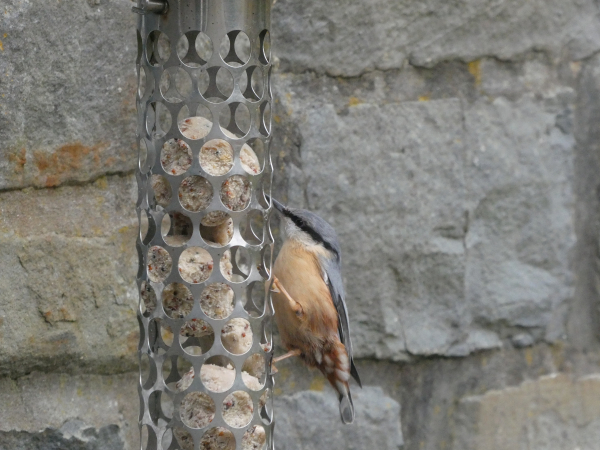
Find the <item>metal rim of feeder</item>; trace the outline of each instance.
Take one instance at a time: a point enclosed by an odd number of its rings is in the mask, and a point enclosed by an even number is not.
[[[140,0],[133,11],[139,14],[137,25],[138,52],[136,66],[138,75],[137,108],[137,136],[140,158],[137,174],[138,188],[137,213],[141,224],[137,244],[140,262],[137,280],[139,293],[144,287],[156,297],[152,308],[140,294],[138,317],[141,331],[139,347],[140,369],[140,411],[139,424],[142,450],[181,449],[173,430],[184,430],[193,440],[193,448],[198,450],[205,431],[218,427],[230,431],[235,440],[235,448],[242,449],[245,432],[261,425],[266,435],[264,448],[273,449],[272,378],[269,370],[272,356],[271,321],[273,311],[268,291],[274,241],[268,223],[270,208],[266,195],[270,194],[272,167],[269,154],[272,94],[270,85],[271,65],[269,38],[270,22],[270,0],[173,0],[168,3],[156,0]],[[224,319],[208,316],[200,306],[200,297],[206,287],[214,283],[227,284],[234,292],[234,310]],[[182,400],[192,392],[207,394],[215,404],[214,419],[203,428],[191,428],[181,417]],[[199,161],[203,145],[216,139],[227,142],[233,150],[233,164],[226,174],[211,175]],[[241,428],[234,428],[224,420],[222,413],[223,399],[237,390],[250,394],[254,408],[250,422]],[[253,333],[251,348],[245,354],[233,354],[224,347],[220,330],[233,318],[247,319]],[[214,210],[227,213],[233,222],[233,234],[229,242],[220,246],[201,236],[201,221]],[[180,259],[183,252],[194,248],[208,252],[212,260],[208,279],[196,282],[182,276]],[[218,365],[232,364],[235,375],[233,385],[223,392],[212,392],[201,382],[201,369],[209,358]],[[201,177],[208,182],[199,187],[213,191],[209,203],[198,210],[185,209],[179,198],[182,182],[192,176]],[[193,307],[181,318],[166,313],[162,295],[171,283],[186,287],[193,296]],[[234,211],[220,199],[224,183],[233,176],[242,176],[249,182],[250,196],[246,204]],[[181,328],[194,319],[212,326],[214,343],[200,354],[186,351],[187,345],[197,344],[201,338],[182,334]],[[258,390],[250,390],[242,379],[242,368],[247,357],[261,353],[264,360],[264,385]],[[211,130],[199,139],[190,139],[180,128],[181,121],[194,116],[201,109],[213,117]],[[163,150],[168,142],[187,146],[192,159],[169,171],[165,166]],[[262,145],[258,173],[248,173],[239,158],[245,144],[251,147],[258,142]],[[193,383],[181,392],[172,388],[174,382],[183,379],[177,361],[184,361],[194,369]],[[163,248],[164,264],[165,277],[152,275],[150,255],[158,247]],[[163,177],[165,190],[170,188],[171,196],[158,202],[152,175]],[[229,249],[233,275],[227,277],[220,271],[220,262]],[[218,76],[221,71],[233,81],[230,92],[226,90]],[[251,217],[262,219],[262,230],[253,228]],[[204,52],[199,37],[210,43],[211,52]],[[249,48],[239,44],[243,35],[248,36]],[[244,262],[237,257],[243,251],[250,259]],[[259,407],[265,392],[269,393],[265,406]],[[263,305],[253,304],[253,298],[262,298]],[[178,76],[188,84],[178,86]],[[237,113],[246,107],[246,117]],[[178,233],[185,237],[175,244]],[[171,158],[171,164],[179,164],[177,158]],[[171,331],[172,342],[164,337]]]

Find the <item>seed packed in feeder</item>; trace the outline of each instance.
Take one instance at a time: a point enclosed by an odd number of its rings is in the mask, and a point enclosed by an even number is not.
[[[212,364],[204,364],[201,369],[201,381],[208,390],[215,392],[224,392],[232,386],[236,375],[233,367],[223,367]],[[193,381],[195,373],[192,367],[188,372],[186,372],[176,384],[176,388],[179,393],[189,388]],[[255,377],[242,370],[242,379],[245,385],[256,392],[262,388],[261,382]],[[264,405],[267,397],[263,394],[259,403],[260,408]]]
[[[227,213],[220,211],[214,211],[206,215],[201,221],[201,235],[204,240],[211,245],[218,245],[222,246],[228,244],[231,240],[234,233],[233,220]]]
[[[245,426],[250,423],[254,410],[254,404],[249,394],[242,391],[236,391],[228,395],[224,400],[222,408],[224,421],[231,427],[240,428]]]
[[[184,280],[193,283],[201,283],[209,278],[213,268],[213,260],[210,254],[205,250],[198,247],[187,248],[180,256],[179,261],[179,273]]]
[[[191,291],[184,285],[180,283],[172,283],[163,290],[163,306],[167,315],[172,318],[182,318],[188,315],[192,311],[194,300]]]
[[[231,431],[221,427],[215,427],[217,428],[212,428],[205,432],[201,439],[199,448],[202,450],[235,450],[235,439]]]
[[[204,144],[200,151],[200,165],[207,173],[214,176],[218,176],[226,174],[232,168],[234,156],[232,147],[227,141],[220,139],[214,139]]]
[[[205,178],[198,176],[191,176],[184,179],[181,183],[178,195],[181,205],[186,209],[190,211],[195,212],[202,210],[209,206],[213,195],[213,190],[211,185]]]
[[[242,148],[240,152],[240,156],[242,168],[248,173],[253,175],[260,172],[260,164],[256,155],[252,148],[246,144]]]
[[[159,246],[152,246],[148,253],[148,276],[152,282],[162,282],[170,274],[172,267],[172,259],[166,250]]]
[[[223,204],[232,211],[239,211],[244,209],[248,206],[251,196],[250,183],[246,177],[239,175],[234,175],[224,181],[221,187],[220,197]]]
[[[255,425],[246,431],[242,439],[242,450],[261,450],[266,442],[266,434],[263,426]]]
[[[141,285],[140,294],[146,310],[144,315],[149,315],[155,310],[157,302],[156,294],[150,284],[145,281],[143,281]]]
[[[244,354],[251,348],[253,339],[253,333],[249,323],[246,319],[240,318],[233,318],[223,328],[221,332],[221,341],[226,350],[234,354]]]
[[[224,251],[224,253],[220,261],[220,268],[221,272],[225,278],[229,281],[233,281],[234,276],[233,273],[233,266],[231,262],[231,250]]]
[[[206,322],[200,319],[191,319],[184,324],[181,329],[180,335],[190,337],[200,337],[212,335],[214,332],[211,326]]]
[[[181,428],[178,427],[173,429],[173,434],[182,450],[194,450],[193,438],[189,432]]]
[[[171,199],[172,195],[171,191],[171,187],[167,179],[163,176],[155,174],[151,176],[151,183],[154,194],[155,199],[157,204],[163,207],[167,207]]]
[[[242,367],[242,371],[246,372],[261,381],[265,373],[265,362],[264,357],[259,353],[257,353],[247,358]]]
[[[196,140],[201,139],[208,135],[212,127],[212,122],[205,118],[200,116],[195,117],[190,117],[183,120],[179,122],[179,127],[182,135],[189,139]]]
[[[201,295],[200,304],[202,311],[209,317],[215,319],[223,319],[229,316],[233,312],[234,306],[233,301],[234,297],[234,293],[231,287],[223,283],[213,283],[205,288]]]
[[[173,175],[179,175],[187,171],[191,167],[192,161],[192,153],[190,148],[186,142],[180,139],[171,139],[163,145],[161,153],[161,163],[166,173]]]
[[[215,405],[210,396],[205,393],[197,392],[190,392],[182,401],[180,407],[180,416],[183,423],[191,428],[204,428],[212,421],[215,415]]]

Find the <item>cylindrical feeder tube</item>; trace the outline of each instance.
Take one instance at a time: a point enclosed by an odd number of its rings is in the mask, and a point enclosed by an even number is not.
[[[141,232],[137,242],[140,264],[137,280],[140,293],[139,319],[141,331],[139,348],[140,366],[140,430],[142,450],[273,449],[272,378],[269,371],[272,356],[271,321],[273,311],[269,296],[273,241],[268,224],[272,168],[269,152],[271,130],[270,47],[270,0],[171,0],[161,9],[161,0],[140,0],[134,11],[140,14],[137,27],[138,47],[137,66],[139,81],[137,97],[139,160],[137,209]]]

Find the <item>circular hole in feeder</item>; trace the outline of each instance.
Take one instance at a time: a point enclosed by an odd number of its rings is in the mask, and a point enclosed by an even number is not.
[[[259,425],[254,425],[247,430],[244,434],[242,440],[242,448],[245,449],[260,450],[264,450],[266,446],[266,435],[265,431],[263,427]]]
[[[204,178],[200,176],[191,176],[184,179],[181,183],[178,194],[179,200],[183,208],[190,211],[195,212],[201,211],[210,205],[213,195],[213,189],[211,184]]]
[[[229,358],[221,355],[209,358],[201,367],[201,381],[207,389],[213,392],[225,392],[233,386],[236,376],[234,363]]]
[[[142,314],[146,317],[150,316],[156,308],[157,300],[156,293],[148,281],[142,281],[140,289],[140,294],[141,300],[140,305],[142,309]]]
[[[253,391],[258,391],[262,389],[266,381],[265,359],[263,355],[259,353],[256,353],[247,358],[242,367],[242,378],[246,386]]]
[[[262,211],[258,210],[250,210],[246,216],[244,221],[240,222],[240,233],[246,242],[252,245],[258,245],[263,242],[263,238],[265,221]]]
[[[273,251],[271,246],[265,246],[261,253],[261,264],[259,268],[259,272],[264,279],[269,279],[270,277],[272,262],[272,251]]]
[[[165,449],[169,449],[173,441],[173,429],[169,428],[167,428],[163,434],[161,441],[162,447],[160,448]],[[192,442],[192,446],[189,447],[189,450],[193,450],[193,440]],[[187,450],[188,450],[188,448],[182,447],[182,449]],[[191,439],[191,434],[190,437]]]
[[[168,447],[163,442],[163,449],[175,449],[180,447],[183,450],[194,450],[194,441],[192,435],[188,431],[181,427],[174,427],[172,432],[172,436],[174,436],[177,443],[179,447],[174,446]],[[172,439],[168,443],[173,444]]]
[[[149,216],[146,210],[141,210],[139,218],[139,236],[142,243],[146,244],[150,240],[152,236],[149,236],[150,222]]]
[[[223,175],[230,171],[233,165],[233,149],[227,141],[220,139],[213,139],[204,144],[201,148],[199,158],[202,169],[210,175],[217,176]]]
[[[165,383],[170,390],[178,392],[181,392],[185,390],[192,384],[194,377],[194,370],[191,363],[183,357],[172,355],[164,360],[162,367],[162,376]]]
[[[228,99],[233,92],[234,84],[233,76],[226,67],[213,67],[207,70],[207,73],[209,77],[209,81],[208,86],[205,91],[200,93],[208,100],[213,103],[220,103]]]
[[[221,247],[228,244],[231,240],[234,233],[233,221],[228,213],[221,211],[212,211],[202,218],[200,225],[200,233],[204,241],[208,244],[215,247]]]
[[[214,332],[212,327],[206,321],[199,319],[190,319],[182,327],[180,333],[181,336],[180,341],[185,352],[193,356],[198,356],[203,354],[210,350],[214,343]]]
[[[141,450],[150,450],[155,447],[156,443],[156,436],[152,428],[147,425],[143,425],[140,430],[140,440]]]
[[[197,73],[197,82],[198,92],[205,98],[209,98],[208,91],[210,84],[210,78],[211,80],[210,73],[206,70],[202,70]],[[211,69],[211,73],[214,72],[216,73],[216,69]]]
[[[260,411],[260,416],[263,422],[268,425],[272,422],[273,414],[272,400],[271,389],[267,388],[264,392],[259,401]]]
[[[148,355],[146,354],[142,354],[140,360],[140,384],[145,388],[143,389],[147,389],[153,384],[150,376],[150,366],[152,363]]]
[[[233,211],[240,211],[245,209],[249,204],[251,197],[251,185],[249,181],[246,177],[239,175],[234,175],[222,182],[220,194],[220,198],[224,206]]]
[[[172,103],[177,103],[183,101],[191,95],[192,91],[192,82],[190,76],[182,69],[178,67],[170,67],[163,72],[160,83],[160,87],[161,93],[165,100]]]
[[[136,64],[140,64],[141,60],[141,57],[143,53],[143,44],[141,35],[139,30],[136,30],[137,46]]]
[[[191,219],[183,214],[178,212],[170,212],[164,215],[161,224],[161,231],[163,239],[167,245],[174,247],[178,247],[183,245],[189,241],[193,232],[193,225]]]
[[[248,107],[241,103],[232,103],[228,105],[228,107],[222,109],[219,117],[219,121],[221,128],[226,136],[237,139],[247,134],[250,129],[250,113]]]
[[[163,290],[162,297],[163,308],[165,312],[169,317],[177,319],[179,318],[183,318],[189,314],[193,308],[194,300],[192,293],[186,286],[180,283],[171,283]]]
[[[213,49],[211,39],[204,33],[196,31],[190,31],[182,35],[177,44],[177,53],[180,60],[189,67],[196,68],[206,64],[212,55]]]
[[[171,54],[170,41],[167,35],[157,30],[154,30],[148,36],[146,46],[146,54],[149,63],[154,66],[159,66],[165,63],[169,59]]]
[[[266,101],[261,105],[260,110],[260,116],[261,122],[259,125],[259,132],[265,136],[269,136],[271,125],[271,109],[270,102]]]
[[[151,177],[151,184],[154,195],[155,203],[165,208],[168,206],[172,196],[171,187],[168,181],[165,177],[161,175],[153,174]]]
[[[208,394],[200,392],[190,392],[182,401],[179,409],[182,422],[188,427],[197,429],[206,427],[214,419],[215,413],[215,404],[211,397]]]
[[[178,126],[183,136],[189,139],[194,140],[202,139],[208,135],[212,127],[212,115],[207,107],[203,105],[199,105],[197,109],[196,116],[190,116],[189,110],[187,106],[183,106],[178,114]]]
[[[200,306],[203,312],[209,317],[213,319],[224,319],[233,313],[234,306],[234,291],[230,286],[224,283],[213,283],[206,287],[201,294],[200,301]]]
[[[252,66],[245,70],[245,76],[240,77],[240,89],[246,99],[250,101],[255,102],[262,98],[264,91],[264,82],[262,69],[257,66]]]
[[[146,89],[147,78],[147,74],[146,70],[144,66],[140,66],[139,70],[138,79],[138,97],[141,98],[143,97]]]
[[[179,267],[178,267],[180,275],[185,281],[196,284],[204,282],[209,278],[213,268],[213,260],[211,255],[204,249],[197,247],[192,247],[185,250],[181,255],[179,259]]]
[[[271,55],[271,49],[270,34],[268,30],[263,30],[260,34],[259,38],[260,40],[260,52],[259,59],[261,63],[265,64],[265,65],[269,63]]]
[[[234,428],[239,428],[247,426],[251,422],[254,411],[254,404],[249,394],[243,391],[235,391],[227,396],[224,400],[222,406],[222,412],[224,421],[230,426]]]
[[[232,67],[238,67],[247,63],[250,57],[251,49],[251,45],[250,40],[246,34],[243,31],[235,30],[228,33],[223,39],[220,46],[220,54],[223,60]]]
[[[164,392],[160,391],[155,391],[151,393],[148,400],[150,416],[155,425],[166,425],[170,418],[170,416],[168,416],[164,413],[162,405],[163,404],[162,397],[168,397]]]
[[[200,449],[236,450],[236,441],[232,432],[225,428],[221,427],[216,427],[208,430],[204,433],[200,441]]]
[[[138,165],[141,172],[143,173],[147,172],[148,168],[145,167],[147,162],[148,154],[147,145],[145,140],[141,139],[138,143]]]
[[[159,246],[153,246],[148,250],[147,265],[148,276],[151,281],[158,282],[164,281],[170,273],[172,268],[172,259],[168,252],[163,248]]]
[[[180,139],[171,139],[164,143],[161,152],[161,164],[166,173],[173,175],[179,175],[187,171],[192,166],[192,153],[188,144],[184,141]]]
[[[146,110],[146,126],[148,134],[156,138],[162,138],[170,130],[172,123],[172,119],[171,114],[167,107],[161,102],[152,102]]]
[[[251,262],[249,252],[243,247],[235,246],[224,252],[220,262],[220,269],[224,277],[229,281],[236,282],[236,283],[243,282],[249,275],[251,268],[250,266]]]
[[[259,317],[263,315],[266,295],[265,281],[255,281],[250,284],[247,289],[246,294],[247,296],[246,301],[244,304],[244,308],[248,314],[252,317]]]
[[[240,318],[235,318],[228,321],[221,330],[221,341],[225,349],[232,354],[239,355],[243,354],[249,351],[252,346],[253,340],[253,332],[250,324],[246,319]]]
[[[243,170],[252,175],[255,175],[261,172],[264,165],[265,151],[265,143],[260,139],[251,139],[241,148],[240,156]]]

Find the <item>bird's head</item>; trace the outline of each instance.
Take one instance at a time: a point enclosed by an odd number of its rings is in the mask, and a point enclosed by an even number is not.
[[[284,216],[285,224],[285,230],[287,238],[296,240],[305,245],[320,245],[340,259],[341,254],[341,250],[338,238],[336,233],[332,226],[319,216],[307,210],[288,207],[271,197],[274,207]]]

